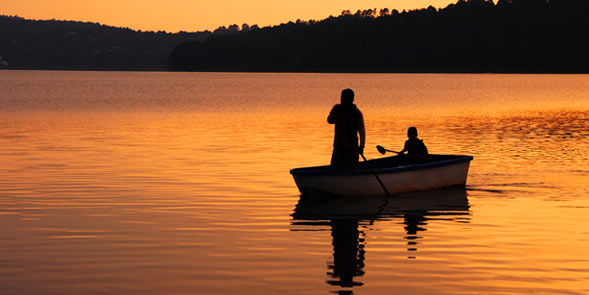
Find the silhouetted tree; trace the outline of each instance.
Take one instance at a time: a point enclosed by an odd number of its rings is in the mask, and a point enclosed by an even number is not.
[[[224,26],[221,26],[219,27],[213,31],[213,34],[218,35],[223,35],[228,33],[228,29]]]
[[[227,29],[228,32],[232,34],[239,32],[240,30],[239,26],[236,24],[232,24],[234,25],[230,25]]]

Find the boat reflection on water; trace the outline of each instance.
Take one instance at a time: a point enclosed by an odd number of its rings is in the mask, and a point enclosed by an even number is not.
[[[364,266],[366,235],[365,231],[370,229],[375,222],[399,219],[403,220],[407,243],[408,259],[414,259],[418,246],[419,233],[425,231],[428,221],[438,219],[451,219],[461,222],[469,222],[469,208],[466,190],[462,188],[451,188],[439,190],[397,194],[391,197],[368,197],[308,198],[302,194],[292,216],[292,230],[324,230],[327,225],[331,230],[333,250],[333,262],[328,264],[328,284],[345,288],[350,288],[364,285],[358,279],[364,275]],[[340,290],[338,294],[352,294],[352,290]]]

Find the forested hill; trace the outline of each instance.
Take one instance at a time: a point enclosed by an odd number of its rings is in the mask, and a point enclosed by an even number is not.
[[[191,40],[204,40],[212,34],[209,32],[186,33],[145,32],[90,23],[70,21],[58,21],[54,20],[42,21],[27,20],[19,17],[0,16],[0,68],[21,69],[115,70],[166,70],[168,66],[168,56],[173,48],[183,42]]]
[[[495,2],[488,0],[462,0],[441,9],[429,8],[405,12],[372,9],[354,12],[344,11],[340,16],[318,21],[299,21],[232,35],[213,36],[202,42],[187,42],[175,48],[170,55],[170,71],[250,71],[291,72],[500,72],[589,73],[589,0],[499,0]]]

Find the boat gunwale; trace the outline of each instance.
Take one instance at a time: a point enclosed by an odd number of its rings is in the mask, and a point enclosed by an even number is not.
[[[422,163],[407,165],[384,168],[376,168],[372,170],[368,169],[338,170],[331,169],[329,165],[295,168],[290,170],[290,174],[304,176],[345,176],[366,175],[373,174],[373,171],[378,174],[385,174],[419,170],[442,167],[473,160],[473,156],[461,155],[443,155],[446,156],[452,156],[456,158],[426,163]],[[391,158],[386,156],[385,158],[370,160],[368,162],[378,161],[382,159]]]

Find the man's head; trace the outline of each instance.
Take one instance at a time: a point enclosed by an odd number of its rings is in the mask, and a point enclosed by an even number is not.
[[[417,129],[416,127],[409,127],[407,131],[407,134],[408,138],[417,138],[418,134]]]
[[[348,88],[341,91],[341,104],[344,105],[348,105],[353,103],[354,99],[354,93],[352,89]]]

